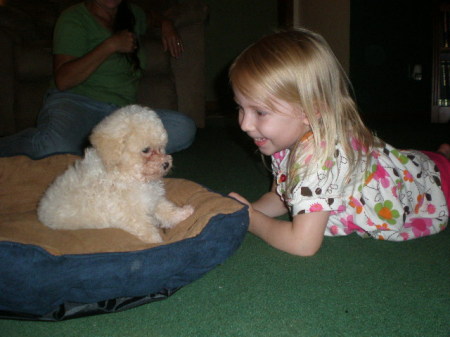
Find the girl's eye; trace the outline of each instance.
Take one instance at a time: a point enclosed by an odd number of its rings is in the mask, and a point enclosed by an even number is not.
[[[259,116],[263,116],[267,115],[267,112],[261,111],[256,111],[256,112]]]

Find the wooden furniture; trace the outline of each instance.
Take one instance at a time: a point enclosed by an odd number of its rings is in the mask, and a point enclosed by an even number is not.
[[[431,122],[444,123],[450,121],[450,39],[450,1],[444,1],[440,0],[435,2],[433,17],[433,52],[432,75],[432,95],[431,118]]]

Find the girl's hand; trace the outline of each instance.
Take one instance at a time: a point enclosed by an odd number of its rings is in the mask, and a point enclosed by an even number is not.
[[[252,214],[253,216],[254,209],[251,203],[246,199],[237,193],[233,192],[232,192],[227,195],[229,196],[244,204],[248,206],[249,210],[248,208],[250,220],[251,223]]]
[[[250,223],[252,224],[255,213],[265,214],[268,218],[281,216],[287,212],[287,210],[284,204],[281,200],[279,196],[274,192],[269,192],[263,195],[260,199],[253,203],[250,203],[247,199],[243,197],[239,194],[235,192],[232,192],[227,195],[248,206],[249,210]],[[250,231],[251,231],[252,226],[251,224]]]
[[[252,220],[256,211],[253,206],[247,199],[243,197],[239,194],[235,192],[232,192],[227,195],[229,196],[244,204],[248,206],[249,220],[251,224],[252,222]]]
[[[232,192],[227,195],[229,196],[248,206],[251,207],[251,203],[246,199],[237,193],[236,192]]]
[[[309,256],[313,255],[319,250],[323,240],[324,233],[329,216],[329,212],[317,212],[298,215],[294,216],[293,221],[285,221],[274,218],[284,214],[285,208],[277,195],[273,192],[266,193],[257,201],[253,204],[239,194],[233,192],[228,195],[249,207],[249,216],[250,220],[249,231],[276,248],[294,255],[305,256]]]

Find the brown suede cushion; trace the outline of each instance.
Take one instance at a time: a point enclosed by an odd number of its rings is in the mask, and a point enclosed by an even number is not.
[[[47,227],[37,220],[36,207],[41,196],[51,182],[79,157],[71,155],[57,155],[34,161],[24,156],[0,158],[0,241],[9,241],[40,246],[53,255],[94,253],[101,252],[120,252],[141,250],[158,245],[146,244],[128,233],[119,229],[54,230]],[[201,232],[211,218],[218,214],[230,214],[242,209],[242,205],[235,200],[210,191],[194,182],[182,179],[169,178],[165,180],[168,199],[179,205],[191,204],[195,210],[193,215],[173,228],[162,233],[165,243],[170,243],[195,236]]]

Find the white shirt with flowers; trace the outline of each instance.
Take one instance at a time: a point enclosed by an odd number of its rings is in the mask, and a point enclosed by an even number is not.
[[[400,151],[387,144],[383,147],[373,151],[370,156],[365,157],[349,177],[349,162],[341,146],[337,144],[333,158],[328,159],[323,165],[318,165],[309,175],[302,179],[301,161],[296,185],[290,191],[286,191],[287,169],[289,158],[289,150],[280,151],[272,156],[272,170],[277,183],[277,191],[290,210],[292,215],[321,211],[329,211],[330,215],[325,234],[329,236],[341,236],[355,232],[364,237],[368,236],[379,239],[401,241],[437,233],[445,228],[448,220],[449,212],[444,195],[440,187],[440,175],[433,161],[420,151]],[[371,161],[367,167],[367,160]]]

